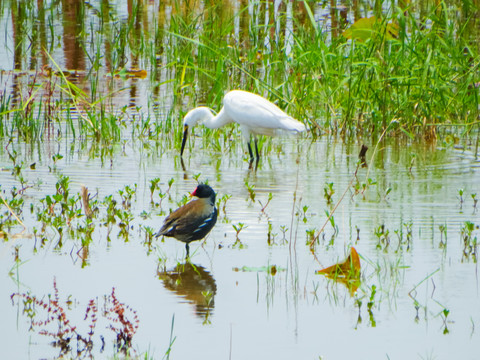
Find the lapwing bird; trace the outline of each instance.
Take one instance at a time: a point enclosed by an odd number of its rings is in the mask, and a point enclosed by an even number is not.
[[[186,256],[189,257],[189,242],[203,239],[211,230],[214,226],[217,220],[217,209],[215,205],[216,194],[212,188],[205,184],[199,184],[191,194],[192,196],[196,196],[198,199],[193,200],[173,212],[165,218],[163,226],[155,236],[157,237],[162,236],[173,237],[180,241],[186,243]]]

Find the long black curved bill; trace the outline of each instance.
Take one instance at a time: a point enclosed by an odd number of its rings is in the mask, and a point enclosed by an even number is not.
[[[181,156],[182,158],[183,154],[186,142],[188,135],[188,125],[185,125],[184,127],[184,131],[183,136],[181,148]]]

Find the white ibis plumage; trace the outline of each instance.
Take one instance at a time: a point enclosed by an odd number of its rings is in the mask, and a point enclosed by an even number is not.
[[[276,105],[264,98],[256,94],[250,92],[239,90],[234,90],[229,92],[224,96],[223,103],[223,107],[217,115],[213,114],[211,109],[207,107],[198,107],[189,111],[184,118],[184,131],[181,149],[181,157],[183,155],[189,128],[195,126],[198,122],[211,129],[218,128],[228,124],[234,122],[240,125],[243,136],[248,145],[249,154],[252,162],[254,157],[252,149],[250,144],[252,135],[255,143],[256,159],[259,160],[259,156],[256,135],[263,135],[274,136],[280,130],[291,132],[302,132],[306,130],[305,125],[287,114]]]

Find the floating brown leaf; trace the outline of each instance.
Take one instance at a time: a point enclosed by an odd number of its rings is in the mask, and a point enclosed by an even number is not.
[[[359,255],[354,247],[351,247],[351,251],[350,254],[345,261],[320,270],[315,271],[318,274],[322,274],[326,275],[330,277],[352,277],[359,276],[361,267]]]
[[[343,283],[349,289],[351,296],[355,292],[360,284],[360,271],[361,267],[359,255],[354,247],[351,247],[350,255],[342,262],[320,270],[316,270],[316,274],[322,274],[335,281]]]

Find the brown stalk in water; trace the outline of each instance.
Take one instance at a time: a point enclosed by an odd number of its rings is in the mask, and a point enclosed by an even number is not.
[[[90,194],[88,193],[88,189],[83,185],[82,184],[80,193],[81,195],[82,201],[85,214],[89,219],[91,218],[93,214],[93,210],[91,208],[89,204],[90,198]]]

